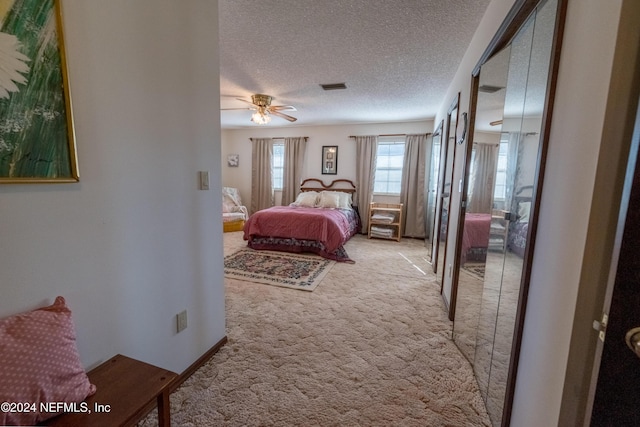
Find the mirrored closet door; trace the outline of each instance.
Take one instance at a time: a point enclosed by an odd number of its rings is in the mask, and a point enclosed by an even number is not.
[[[535,199],[541,188],[540,175],[545,151],[542,136],[550,123],[546,118],[551,104],[548,97],[555,40],[554,35],[560,0],[544,0],[532,6],[511,38],[483,61],[474,75],[472,99],[472,127],[466,151],[466,169],[457,247],[456,277],[457,283],[456,314],[453,331],[454,341],[473,366],[480,389],[493,425],[508,425],[517,365],[518,349],[524,312],[528,279],[526,267],[531,260],[535,226],[530,224],[535,217]]]
[[[433,265],[436,276],[437,283],[442,287],[443,283],[447,236],[448,232],[450,204],[455,152],[455,137],[458,115],[459,93],[452,103],[448,111],[447,118],[447,124],[445,128],[446,133],[441,144],[440,168],[439,175],[435,224],[433,236]]]
[[[428,253],[427,259],[431,264],[433,261],[432,246],[433,248],[433,237],[435,228],[436,210],[436,202],[438,183],[439,170],[442,139],[442,132],[443,122],[441,121],[432,136],[431,143],[431,155],[426,166],[425,189],[425,201],[426,205],[425,212],[425,230],[426,234],[425,243]]]
[[[501,134],[501,122],[504,116],[504,107],[510,56],[510,46],[493,57],[483,65],[480,73],[476,109],[476,124],[470,158],[466,169],[468,177],[465,216],[462,230],[463,238],[458,259],[458,279],[456,311],[453,334],[456,344],[469,361],[473,362],[476,355],[476,345],[479,353],[488,346],[478,345],[485,342],[482,337],[478,337],[479,317],[483,293],[483,287],[487,273],[486,267],[487,255],[489,251],[497,250],[502,251],[501,243],[505,243],[505,230],[500,221],[494,219],[494,198],[497,171],[499,165],[503,175],[504,160],[502,157],[498,166]],[[480,383],[485,384],[488,373],[483,371],[475,373]],[[492,238],[490,234],[490,228],[493,224],[494,232],[501,230],[501,234]],[[495,319],[483,319],[490,324],[495,323]],[[498,176],[501,181],[503,176]]]

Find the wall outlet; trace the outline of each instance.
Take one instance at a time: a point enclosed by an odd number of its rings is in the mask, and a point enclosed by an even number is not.
[[[187,311],[185,310],[177,314],[177,331],[178,333],[187,328]]]

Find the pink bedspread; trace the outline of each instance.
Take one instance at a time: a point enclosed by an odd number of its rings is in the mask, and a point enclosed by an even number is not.
[[[463,234],[461,255],[463,263],[466,259],[466,254],[470,248],[487,248],[489,243],[490,230],[491,224],[491,214],[475,213],[466,213],[465,218],[464,229]]]
[[[311,208],[283,206],[276,206],[253,213],[245,225],[244,232],[244,239],[248,240],[253,236],[280,237],[320,241],[325,247],[328,252],[333,252],[346,242],[353,234],[349,220],[345,214],[337,209]]]

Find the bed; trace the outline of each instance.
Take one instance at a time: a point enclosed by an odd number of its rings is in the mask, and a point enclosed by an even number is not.
[[[492,223],[492,215],[484,213],[466,213],[463,231],[461,254],[461,263],[463,264],[468,261],[479,262],[485,262],[488,248]]]
[[[327,186],[320,179],[310,178],[302,182],[299,195],[295,202],[288,206],[276,206],[256,212],[250,216],[244,227],[244,239],[248,241],[248,247],[259,250],[270,250],[299,253],[304,252],[313,252],[325,258],[341,262],[353,263],[344,248],[344,244],[355,234],[361,230],[361,224],[357,209],[352,207],[352,196],[355,191],[355,186],[352,181],[343,179],[334,180]]]

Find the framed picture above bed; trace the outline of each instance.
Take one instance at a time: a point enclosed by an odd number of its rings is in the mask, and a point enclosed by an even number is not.
[[[334,175],[337,174],[338,150],[338,146],[322,146],[322,174]]]

